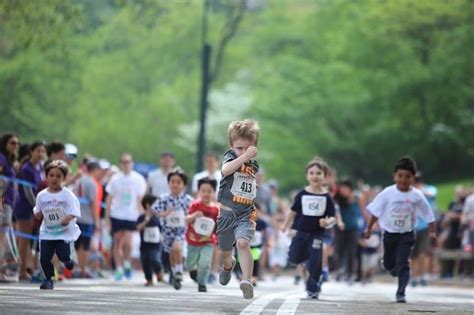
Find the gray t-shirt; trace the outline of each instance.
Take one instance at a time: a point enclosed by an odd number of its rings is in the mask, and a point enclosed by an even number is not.
[[[256,196],[257,188],[255,175],[259,169],[259,163],[255,160],[250,160],[242,165],[240,169],[233,173],[227,176],[223,176],[220,182],[218,197],[218,201],[224,206],[232,209],[235,213],[238,216],[244,213],[250,213],[254,208],[254,203]],[[227,163],[237,158],[237,156],[233,150],[228,150],[224,155],[223,160],[223,164]]]
[[[94,224],[93,213],[95,205],[95,202],[97,194],[97,189],[94,180],[91,176],[85,176],[81,178],[78,186],[77,191],[80,201],[81,217],[77,219],[77,223],[88,224]]]

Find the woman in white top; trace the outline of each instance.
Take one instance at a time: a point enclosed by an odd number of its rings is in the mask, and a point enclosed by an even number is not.
[[[432,240],[436,238],[435,229],[435,220],[433,212],[426,198],[422,192],[416,188],[412,186],[417,169],[415,161],[410,157],[406,156],[399,159],[396,164],[394,170],[394,178],[395,184],[387,187],[367,206],[367,210],[372,214],[365,234],[365,238],[369,239],[374,225],[377,221],[384,232],[383,239],[384,248],[383,263],[383,267],[393,276],[398,278],[398,289],[396,295],[396,301],[399,303],[406,303],[405,294],[405,289],[409,281],[410,273],[410,267],[409,258],[411,254],[411,250],[415,240],[414,228],[416,224],[417,215],[424,219],[429,225],[429,236]]]

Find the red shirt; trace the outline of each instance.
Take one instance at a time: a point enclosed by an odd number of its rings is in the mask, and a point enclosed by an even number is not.
[[[215,233],[213,233],[209,236],[204,236],[196,233],[193,226],[194,221],[193,223],[187,225],[186,234],[186,240],[189,245],[196,246],[201,246],[209,244],[217,244],[217,237]],[[205,217],[208,217],[212,219],[216,222],[219,212],[219,208],[216,203],[212,203],[208,205],[204,204],[199,200],[194,200],[190,205],[188,211],[188,215],[189,215],[197,211],[201,211]]]

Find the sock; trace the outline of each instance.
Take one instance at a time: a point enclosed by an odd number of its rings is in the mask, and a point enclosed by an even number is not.
[[[322,270],[323,272],[328,273],[329,273],[329,271],[328,267],[323,267]]]
[[[183,271],[183,264],[179,264],[175,266],[176,268],[176,272],[178,272],[182,273]]]
[[[121,273],[123,273],[123,267],[121,266],[117,266],[116,268],[116,272]]]
[[[124,261],[124,269],[131,269],[131,265],[130,261]]]
[[[176,274],[177,270],[177,266],[175,265],[176,266],[172,266],[171,269],[173,274]]]

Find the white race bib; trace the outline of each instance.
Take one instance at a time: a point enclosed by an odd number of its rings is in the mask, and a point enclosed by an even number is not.
[[[231,188],[231,193],[235,196],[253,200],[256,198],[256,182],[255,178],[251,176],[244,173],[239,172],[235,172],[234,177],[233,184]]]
[[[319,196],[303,195],[302,198],[302,211],[303,215],[310,216],[321,216],[325,213],[327,200],[325,196]]]
[[[370,238],[366,240],[366,243],[368,247],[373,248],[377,248],[380,244],[380,236],[377,234],[371,234]]]
[[[64,220],[65,216],[64,211],[60,208],[48,208],[50,209],[45,209],[43,212],[43,216],[45,225],[47,228],[51,228],[61,226],[61,222]]]
[[[392,227],[393,230],[399,232],[397,233],[409,232],[411,231],[413,227],[412,226],[411,217],[410,213],[406,213],[391,212],[390,215],[390,223]]]
[[[254,235],[251,241],[250,246],[254,247],[262,245],[263,241],[263,233],[260,231],[255,231]]]
[[[185,227],[185,216],[184,212],[178,211],[172,211],[166,218],[166,222],[167,226],[174,228]]]
[[[158,226],[154,226],[152,227],[145,227],[143,235],[143,238],[144,242],[151,243],[155,243],[155,244],[160,242],[160,230]]]
[[[194,222],[193,227],[196,233],[203,236],[209,236],[213,233],[215,225],[215,221],[210,218],[206,217],[198,217]]]

